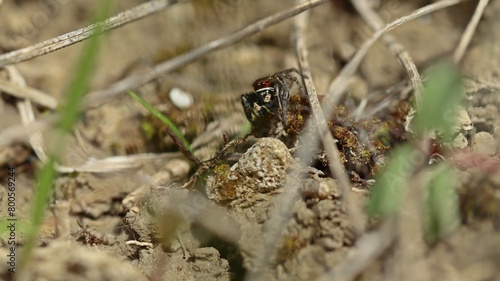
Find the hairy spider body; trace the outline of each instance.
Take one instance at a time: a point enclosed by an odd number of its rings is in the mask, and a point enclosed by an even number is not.
[[[286,127],[287,120],[286,116],[290,98],[290,89],[296,81],[300,86],[296,77],[291,76],[290,73],[294,72],[300,75],[294,67],[274,74],[273,75],[257,79],[253,84],[254,92],[245,94],[241,96],[241,100],[247,119],[251,122],[253,126],[261,126],[270,125],[274,119],[278,119]]]

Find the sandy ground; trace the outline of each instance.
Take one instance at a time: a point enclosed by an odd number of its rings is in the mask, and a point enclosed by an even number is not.
[[[104,159],[108,157],[156,153],[156,157],[133,160],[127,168],[106,172],[59,173],[51,200],[53,212],[47,212],[32,260],[21,273],[8,273],[8,232],[0,236],[0,280],[242,280],[246,276],[260,272],[259,280],[312,280],[349,261],[356,243],[362,234],[355,231],[342,200],[345,194],[324,168],[300,164],[284,143],[273,138],[251,139],[233,149],[231,157],[214,165],[191,190],[180,188],[197,169],[180,154],[159,122],[124,92],[111,101],[84,112],[69,140],[61,165],[78,166],[90,159]],[[474,127],[463,132],[460,141],[445,157],[455,168],[461,220],[455,231],[440,241],[422,244],[420,250],[426,267],[420,267],[421,260],[400,260],[398,242],[393,242],[348,280],[496,280],[500,280],[500,244],[497,237],[500,224],[499,174],[500,100],[500,36],[498,32],[500,1],[491,1],[460,66],[465,83],[464,108]],[[234,139],[248,132],[249,124],[240,103],[240,95],[251,92],[254,79],[296,66],[292,41],[292,20],[287,20],[135,89],[143,98],[170,117],[192,144],[196,157],[205,161],[220,151],[226,139]],[[91,89],[102,89],[121,79],[241,28],[259,19],[294,5],[292,0],[266,1],[200,1],[179,5],[107,33],[93,76]],[[372,32],[351,6],[343,1],[331,1],[311,11],[307,39],[313,78],[319,95],[324,95],[330,83]],[[0,52],[5,53],[80,28],[88,23],[98,1],[0,1]],[[474,10],[477,1],[470,1],[409,22],[391,32],[407,50],[421,73],[434,63],[451,57]],[[382,43],[375,43],[350,81],[348,98],[341,102],[347,108],[354,107],[369,96],[370,106],[376,106],[376,98],[390,92],[401,92],[407,77],[403,67]],[[7,166],[16,166],[16,215],[22,224],[29,224],[30,203],[33,199],[36,172],[41,166],[27,140],[20,140],[0,148],[0,217],[7,217]],[[82,46],[76,45],[15,65],[27,84],[62,101]],[[383,19],[387,22],[419,8],[432,1],[370,1]],[[22,123],[13,98],[2,92],[0,130]],[[277,228],[281,230],[274,244],[277,254],[263,265],[259,256],[271,238],[266,235]],[[168,96],[173,87],[180,88],[194,100],[186,107],[181,107]],[[370,190],[359,181],[351,196],[356,204],[365,205]],[[299,191],[287,207],[274,204],[281,193],[297,185]],[[275,225],[271,215],[276,208],[292,215],[280,225]],[[132,8],[144,1],[126,0],[114,7],[117,12]],[[378,222],[364,221],[368,227],[366,232],[378,230]],[[18,255],[25,239],[20,229],[17,238]],[[36,118],[47,115],[46,108],[36,107]],[[387,119],[393,112],[383,111],[376,118]],[[401,97],[391,109],[396,110],[405,100]],[[4,70],[0,70],[0,81],[9,77]],[[44,134],[49,143],[53,134],[49,131]]]

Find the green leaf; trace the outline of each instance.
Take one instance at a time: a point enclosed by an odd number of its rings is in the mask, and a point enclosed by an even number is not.
[[[420,106],[417,111],[413,128],[416,133],[422,135],[433,129],[437,129],[443,133],[446,137],[450,137],[451,129],[455,123],[457,106],[460,104],[462,91],[461,79],[458,71],[450,64],[444,63],[437,66],[432,70],[422,96],[422,101]]]
[[[191,147],[190,147],[189,143],[178,129],[173,122],[158,111],[152,106],[135,93],[130,90],[126,92],[130,95],[137,101],[142,105],[155,116],[158,118],[165,124],[169,127],[176,136],[178,138],[182,141],[182,143],[186,149],[192,153]]]
[[[438,172],[431,181],[428,187],[429,194],[427,200],[427,232],[430,239],[434,240],[453,231],[459,222],[458,197],[455,188],[457,184],[456,179],[450,166],[445,163],[443,163],[433,169]]]
[[[94,36],[85,42],[84,48],[76,67],[73,78],[65,95],[66,99],[60,113],[61,115],[57,125],[59,136],[55,137],[48,149],[48,159],[37,175],[36,192],[32,205],[31,224],[29,224],[27,231],[27,239],[25,243],[24,251],[20,263],[20,268],[24,267],[29,259],[35,244],[39,229],[43,219],[53,188],[53,182],[57,174],[55,168],[55,166],[64,150],[65,144],[66,134],[71,131],[80,114],[80,110],[84,95],[87,91],[91,76],[95,71],[94,67],[102,36]],[[103,1],[96,16],[96,21],[103,21],[109,14],[113,1]]]
[[[418,155],[414,154],[419,152],[412,151],[410,145],[404,145],[394,149],[392,153],[391,159],[384,171],[377,176],[368,205],[368,214],[371,216],[388,216],[394,214],[398,209],[400,205],[401,197],[403,191],[414,168],[418,163]]]

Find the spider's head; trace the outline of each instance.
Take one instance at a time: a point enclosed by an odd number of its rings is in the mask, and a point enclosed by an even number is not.
[[[248,93],[241,96],[241,102],[246,116],[249,121],[253,124],[258,123],[258,121],[266,118],[273,114],[273,109],[274,105],[273,98],[272,94],[268,91],[263,93],[257,92]]]
[[[247,119],[251,122],[253,126],[270,126],[271,123],[280,122],[286,127],[286,120],[287,108],[289,100],[289,89],[280,76],[274,75],[272,76],[264,77],[256,80],[253,84],[254,92],[242,95],[241,100]]]

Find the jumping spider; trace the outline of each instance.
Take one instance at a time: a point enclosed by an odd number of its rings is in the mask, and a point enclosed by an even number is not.
[[[276,119],[280,121],[285,127],[287,122],[287,117],[286,117],[290,99],[290,90],[295,82],[302,91],[303,89],[296,76],[291,75],[295,74],[301,77],[300,73],[296,68],[292,68],[273,74],[273,75],[257,79],[253,84],[254,92],[245,94],[241,96],[241,102],[248,120],[255,126],[269,125],[269,123]]]

